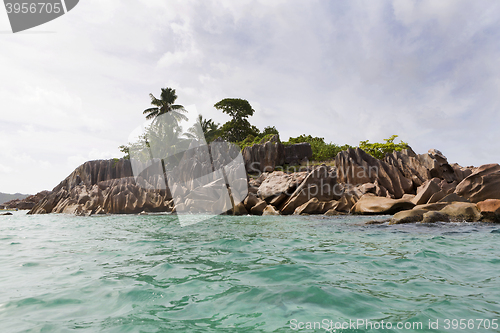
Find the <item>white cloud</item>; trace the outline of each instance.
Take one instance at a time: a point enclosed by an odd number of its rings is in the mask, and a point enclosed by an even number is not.
[[[283,137],[311,134],[338,143],[356,144],[361,140],[379,141],[395,133],[421,153],[432,147],[442,150],[453,163],[476,164],[500,161],[500,153],[495,144],[500,140],[498,102],[500,75],[498,40],[500,36],[500,5],[491,1],[473,1],[393,0],[334,2],[310,1],[166,1],[130,2],[89,0],[80,3],[68,14],[32,31],[56,31],[49,34],[0,34],[2,49],[0,56],[0,139],[4,148],[0,153],[0,192],[34,192],[55,186],[79,164],[87,160],[122,155],[116,147],[127,142],[129,133],[144,121],[142,111],[149,106],[149,92],[158,95],[161,87],[171,86],[176,89],[181,105],[195,105],[199,113],[222,124],[229,118],[213,108],[213,104],[225,97],[247,98],[257,112],[250,120],[259,127],[276,125]],[[9,30],[7,15],[0,15],[0,29]]]

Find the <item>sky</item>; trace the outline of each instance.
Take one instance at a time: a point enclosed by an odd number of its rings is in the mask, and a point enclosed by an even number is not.
[[[276,126],[283,140],[304,134],[322,137],[330,143],[357,145],[362,139],[378,143],[396,133],[418,153],[425,153],[432,148],[440,149],[450,162],[466,166],[500,162],[500,42],[500,1],[464,1],[458,0],[273,1],[107,0],[80,0],[79,4],[64,16],[24,32],[12,34],[5,9],[0,8],[0,192],[34,193],[53,188],[78,166],[88,160],[121,157],[118,146],[128,142],[130,134],[145,121],[142,111],[150,106],[149,92],[158,96],[162,87],[176,88],[178,102],[219,123],[227,122],[230,118],[214,108],[214,104],[224,98],[244,98],[256,109],[249,122],[260,128]]]

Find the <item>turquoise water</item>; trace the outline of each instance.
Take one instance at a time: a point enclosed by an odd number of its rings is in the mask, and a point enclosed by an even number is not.
[[[400,226],[362,225],[369,217],[241,217],[221,216],[187,227],[181,227],[175,217],[166,215],[77,217],[61,215],[28,216],[16,211],[15,216],[0,216],[0,332],[324,332],[333,325],[364,320],[372,324],[391,323],[392,329],[369,326],[333,328],[331,332],[500,332],[492,323],[500,319],[500,225],[471,224],[404,225]],[[446,327],[445,319],[473,319],[472,328]],[[396,324],[417,325],[410,329],[397,329]],[[438,324],[438,330],[428,330],[429,320]],[[316,323],[317,330],[297,330]]]

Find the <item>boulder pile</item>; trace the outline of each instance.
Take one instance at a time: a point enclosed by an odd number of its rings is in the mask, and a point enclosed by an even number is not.
[[[243,149],[242,156],[246,171],[241,172],[230,160],[236,156],[220,154],[215,147],[210,148],[212,157],[208,158],[196,148],[186,152],[174,172],[167,175],[162,170],[168,166],[168,161],[163,165],[159,159],[138,167],[143,171],[135,178],[132,171],[138,168],[128,160],[104,160],[85,162],[51,191],[37,194],[40,199],[33,205],[30,214],[53,213],[67,213],[81,215],[110,213],[173,212],[207,212],[220,210],[235,215],[249,214],[260,215],[295,215],[315,214],[334,215],[346,213],[372,215],[394,214],[389,223],[475,221],[500,222],[500,164],[490,164],[475,168],[449,164],[445,156],[433,148],[426,154],[417,154],[410,149],[388,154],[380,161],[358,148],[340,152],[336,157],[334,166],[324,164],[306,168],[299,172],[289,173],[274,170],[276,166],[285,163],[293,163],[311,157],[310,147],[302,144],[285,147],[275,137],[271,141]],[[259,173],[248,175],[249,168],[254,168]]]

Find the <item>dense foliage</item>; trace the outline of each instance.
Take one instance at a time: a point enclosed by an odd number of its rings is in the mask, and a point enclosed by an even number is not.
[[[163,146],[153,147],[155,142],[175,142],[175,146],[169,148],[169,154],[175,153],[176,149],[181,149],[183,145],[188,145],[190,139],[206,140],[207,144],[219,137],[236,144],[242,149],[255,144],[262,144],[270,140],[274,135],[278,135],[279,142],[279,133],[275,126],[265,127],[262,132],[256,127],[250,124],[247,118],[253,115],[255,111],[247,100],[236,98],[227,98],[220,101],[213,106],[233,118],[221,126],[210,119],[205,119],[199,114],[198,123],[184,132],[178,121],[187,119],[184,114],[186,111],[183,106],[174,104],[177,98],[174,88],[162,88],[160,100],[150,94],[152,107],[143,111],[147,119],[155,120],[145,132],[136,142],[120,146],[119,149],[125,154],[125,158],[130,158],[130,151],[138,152],[141,158],[148,159],[152,151],[166,153]],[[312,149],[312,160],[319,162],[333,160],[339,152],[355,147],[325,142],[324,138],[303,134],[297,137],[290,137],[288,141],[282,144],[289,145],[306,142],[310,144]],[[379,159],[384,158],[386,154],[408,148],[408,144],[402,141],[394,143],[398,135],[393,135],[382,143],[371,143],[367,140],[360,142],[359,147],[369,154]],[[157,121],[158,117],[168,112],[172,117],[169,124],[160,125]]]
[[[215,108],[232,117],[232,119],[224,124],[220,130],[221,137],[230,142],[239,142],[245,140],[250,135],[257,136],[259,132],[258,128],[250,124],[247,118],[253,115],[255,111],[251,106],[247,100],[235,98],[227,98],[220,101],[214,105]]]
[[[312,156],[312,160],[317,161],[325,161],[334,159],[337,154],[341,151],[346,150],[353,147],[348,145],[344,145],[340,146],[336,144],[332,143],[325,143],[324,138],[302,135],[294,138],[293,137],[289,138],[288,142],[284,142],[285,145],[298,144],[296,143],[308,142],[311,146],[313,154]]]
[[[262,144],[268,141],[270,141],[273,136],[278,135],[278,142],[279,140],[279,133],[270,133],[266,134],[262,133],[255,136],[254,135],[250,135],[242,141],[235,143],[243,150],[246,146],[251,146],[255,144]]]
[[[408,149],[409,145],[401,140],[397,145],[394,141],[399,135],[392,135],[389,139],[384,139],[385,143],[369,143],[369,140],[363,141],[360,142],[359,147],[360,148],[371,155],[379,159],[384,159],[385,155],[394,151],[400,151],[404,149]]]

